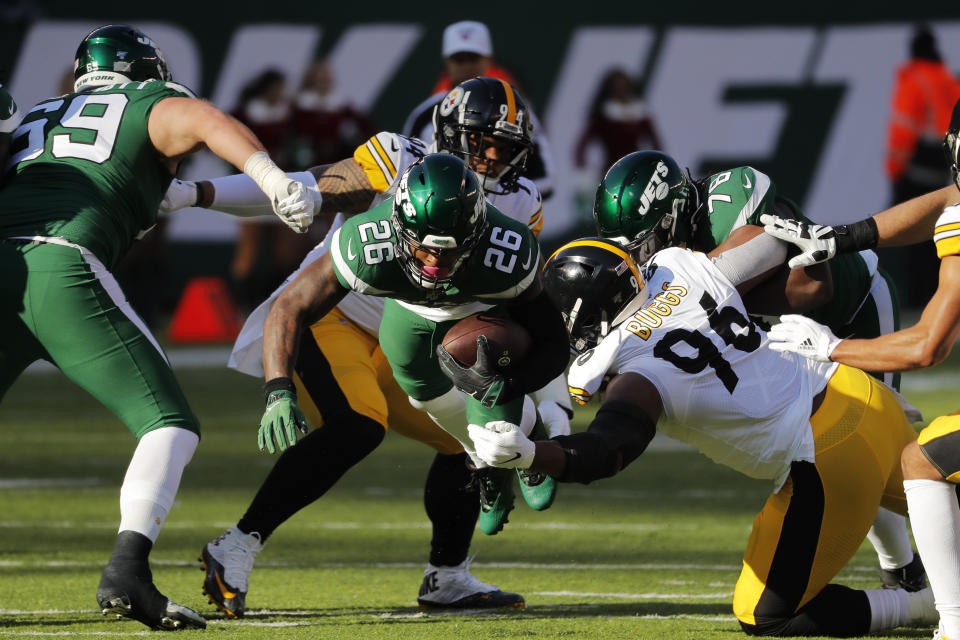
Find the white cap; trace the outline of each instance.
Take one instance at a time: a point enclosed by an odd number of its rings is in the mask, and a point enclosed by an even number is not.
[[[485,56],[492,56],[492,46],[490,32],[486,25],[480,22],[472,21],[461,21],[449,25],[445,28],[443,37],[442,52],[444,58],[460,52],[470,52]]]

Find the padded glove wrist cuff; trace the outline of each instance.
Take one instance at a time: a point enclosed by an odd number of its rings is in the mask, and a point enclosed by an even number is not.
[[[291,378],[287,377],[277,377],[267,381],[264,385],[264,401],[267,402],[271,393],[273,392],[282,390],[291,392],[296,399],[296,388]]]
[[[865,219],[851,224],[834,227],[837,245],[837,253],[847,253],[876,248],[878,241],[878,227],[872,216]]]

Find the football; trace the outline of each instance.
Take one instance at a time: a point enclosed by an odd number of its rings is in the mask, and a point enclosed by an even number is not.
[[[476,361],[476,341],[478,336],[484,335],[488,342],[491,359],[500,371],[508,371],[514,363],[519,363],[529,350],[532,339],[522,326],[508,318],[491,315],[483,311],[464,318],[449,329],[443,340],[443,346],[457,362],[464,366],[472,366]]]

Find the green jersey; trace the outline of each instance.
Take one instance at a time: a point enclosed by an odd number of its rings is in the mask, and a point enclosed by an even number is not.
[[[114,266],[133,241],[156,223],[159,204],[173,177],[149,138],[148,121],[151,110],[160,100],[170,97],[195,97],[188,89],[175,83],[150,80],[96,87],[41,102],[28,112],[12,140],[5,188],[0,194],[0,237],[59,237],[88,249],[109,268]]]
[[[705,252],[711,251],[724,241],[732,231],[746,225],[761,225],[760,216],[765,213],[774,214],[775,202],[787,203],[798,217],[807,220],[796,205],[777,195],[775,185],[769,176],[748,166],[742,166],[716,173],[706,179],[701,197],[706,212],[698,222],[692,248]],[[807,314],[837,331],[852,320],[870,291],[873,273],[876,269],[876,258],[872,252],[864,252],[867,256],[856,254],[839,254],[828,263],[833,282],[834,293],[831,301]]]
[[[396,258],[397,239],[391,223],[393,200],[389,199],[368,212],[350,218],[331,237],[330,252],[333,266],[338,279],[343,286],[358,293],[390,298],[424,318],[437,322],[461,318],[494,305],[510,301],[518,296],[534,282],[539,268],[539,247],[530,227],[505,215],[491,205],[487,204],[487,226],[481,239],[466,261],[455,274],[452,286],[445,289],[428,290],[413,284]]]
[[[10,140],[11,135],[18,125],[20,120],[20,116],[17,105],[13,98],[7,89],[0,85],[0,144]]]

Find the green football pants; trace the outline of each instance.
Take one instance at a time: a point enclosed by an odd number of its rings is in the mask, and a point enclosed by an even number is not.
[[[435,351],[446,333],[457,321],[436,322],[426,319],[403,307],[391,299],[386,299],[380,328],[379,339],[381,348],[390,365],[397,383],[412,398],[423,401],[431,400],[449,391],[453,385],[441,369]],[[471,397],[467,397],[467,418],[471,424],[484,425],[490,421],[500,420],[519,425],[522,417],[523,396],[507,403],[488,408]]]
[[[175,426],[200,434],[199,425],[165,357],[150,332],[129,305],[115,280],[98,259],[84,250],[64,245],[3,240],[0,244],[0,358],[0,399],[30,363],[42,359],[52,362],[69,378],[118,416],[137,438],[160,427]]]

